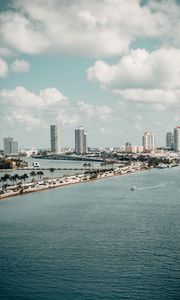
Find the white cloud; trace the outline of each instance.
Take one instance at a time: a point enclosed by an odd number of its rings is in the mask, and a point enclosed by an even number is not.
[[[90,104],[84,103],[83,101],[79,101],[77,104],[80,112],[81,112],[81,114],[85,116],[87,119],[91,119],[92,117],[96,117],[100,120],[102,121],[106,121],[110,119],[111,117],[112,109],[111,107],[107,105],[99,106],[94,106]]]
[[[45,49],[47,44],[43,36],[43,33],[38,27],[35,20],[31,22],[29,19],[24,16],[19,12],[7,11],[9,12],[2,12],[0,15],[0,21],[1,25],[0,30],[1,43],[6,47],[19,52],[23,53],[32,54],[39,53]]]
[[[8,113],[7,118],[8,121],[13,123],[17,123],[21,125],[26,127],[29,130],[33,128],[34,127],[39,127],[44,128],[46,127],[44,122],[38,118],[34,116],[31,112],[28,112],[24,110],[21,110],[17,111],[10,111],[12,112]]]
[[[0,98],[1,98],[3,102],[11,103],[13,105],[17,107],[24,108],[43,108],[55,105],[59,105],[63,104],[63,106],[65,101],[66,103],[66,98],[55,88],[48,88],[44,90],[41,90],[39,94],[35,94],[35,93],[28,90],[23,87],[19,86],[21,87],[17,87],[14,89],[7,89],[9,90],[4,89],[0,91]]]
[[[127,90],[119,90],[118,89],[117,94],[121,96],[126,100],[127,100],[139,103],[144,103],[159,104],[161,103],[166,105],[170,104],[174,105],[178,103],[180,95],[180,90],[174,90],[176,91],[170,90],[154,89],[154,90],[134,89],[129,89]]]
[[[98,61],[92,66],[87,69],[87,78],[90,80],[97,81],[102,88],[108,89],[115,94],[119,96],[121,100],[125,100],[132,101],[137,103],[152,104],[155,109],[161,110],[173,105],[178,105],[180,101],[180,50],[171,48],[167,50],[163,48],[152,52],[149,52],[144,49],[131,50],[127,55],[123,56],[118,64],[111,65],[103,61]]]
[[[58,111],[58,116],[57,114],[56,121],[60,124],[66,126],[75,126],[79,124],[80,120],[80,116],[76,113],[73,112],[71,108],[67,109],[69,110],[62,109]]]
[[[5,11],[1,13],[0,18],[1,25],[0,30],[0,37],[4,46],[19,52],[31,54],[40,53],[51,53],[81,55],[93,57],[118,55],[127,51],[131,42],[140,37],[157,37],[165,33],[169,30],[169,21],[164,12],[159,10],[154,11],[147,5],[141,6],[138,0],[90,0],[65,1],[53,0],[48,0],[44,1],[36,0],[27,1],[21,0],[14,0],[12,3],[14,10]]]
[[[5,60],[4,60],[0,58],[0,77],[2,78],[6,78],[8,74],[8,66]]]
[[[68,104],[68,100],[58,89],[54,88],[48,88],[40,91],[40,96],[43,101],[44,105],[48,105],[61,104],[61,106],[67,105]]]
[[[17,55],[16,52],[15,52],[8,48],[4,47],[0,47],[0,56],[5,57],[12,56],[16,56]]]
[[[171,48],[172,49],[159,49],[153,52],[149,52],[144,49],[131,50],[128,54],[122,57],[118,64],[110,65],[103,61],[99,61],[95,62],[94,66],[88,68],[87,73],[87,78],[90,80],[94,80],[98,82],[103,86],[112,88],[117,89],[140,88],[150,89],[151,88],[176,88],[180,87],[180,50]]]
[[[111,130],[108,128],[101,127],[100,126],[99,131],[103,134],[111,133]]]
[[[28,72],[30,70],[30,66],[29,62],[28,62],[24,60],[22,60],[16,59],[11,65],[11,70],[16,73]]]
[[[157,12],[163,16],[165,21],[164,24],[166,24],[165,29],[161,37],[161,43],[165,45],[169,45],[173,46],[178,47],[180,46],[180,34],[179,36],[180,28],[180,17],[179,19],[180,13],[180,9],[179,0],[163,0],[159,1],[155,0],[150,0],[152,1],[148,1],[147,8],[148,6],[151,11]]]
[[[72,102],[66,97],[56,88],[47,88],[38,92],[40,93],[35,93],[26,89],[23,87],[17,87],[14,89],[4,89],[0,90],[0,101],[5,117],[8,121],[18,123],[28,128],[37,127],[43,127],[43,128],[52,122],[56,122],[64,126],[76,126],[81,123],[94,121],[96,120],[100,121],[105,122],[111,118],[112,108],[106,105],[100,106],[94,106],[81,101],[82,102]]]

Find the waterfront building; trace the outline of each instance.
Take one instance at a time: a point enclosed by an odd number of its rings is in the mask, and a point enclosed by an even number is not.
[[[180,152],[180,126],[176,126],[178,127],[174,128],[174,149],[176,152]]]
[[[81,125],[80,127],[75,129],[75,153],[78,154],[86,154],[87,144],[87,133],[84,132],[84,129]]]
[[[142,137],[143,146],[144,150],[149,151],[154,150],[155,148],[155,134],[152,132],[144,132],[143,139]]]
[[[166,148],[171,149],[173,149],[174,145],[173,146],[174,142],[174,139],[173,130],[168,130],[166,133]]]
[[[56,125],[50,125],[50,138],[51,148],[51,152],[54,154],[59,154],[61,152],[60,145],[60,138],[59,127]]]
[[[143,152],[143,146],[126,146],[126,152],[129,153],[139,153]]]
[[[18,153],[18,142],[16,141],[14,141],[13,137],[6,137],[8,138],[4,138],[4,155],[17,155]]]

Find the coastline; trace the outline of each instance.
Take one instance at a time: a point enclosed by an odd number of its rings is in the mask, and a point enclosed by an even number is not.
[[[77,175],[72,175],[64,177],[59,177],[37,180],[38,181],[29,182],[22,184],[21,188],[17,190],[13,186],[8,190],[3,193],[5,194],[0,194],[0,200],[5,200],[8,198],[21,195],[25,195],[31,193],[39,192],[51,189],[63,187],[75,184],[86,183],[98,180],[107,179],[111,177],[128,175],[143,171],[148,170],[147,168],[137,165],[139,166],[135,165],[134,166],[130,166],[122,168],[120,168],[117,170],[100,170],[98,175],[95,177],[93,177],[84,173]],[[11,190],[14,188],[16,190]]]

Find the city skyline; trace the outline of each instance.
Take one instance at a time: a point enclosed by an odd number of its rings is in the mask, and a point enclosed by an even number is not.
[[[45,0],[42,8],[39,1],[32,0],[27,6],[26,1],[18,0],[2,0],[0,4],[0,19],[1,23],[0,34],[0,93],[1,117],[0,148],[3,148],[3,137],[12,136],[19,141],[21,147],[46,148],[49,143],[49,124],[60,124],[62,131],[61,139],[63,147],[74,145],[74,137],[72,133],[81,123],[88,130],[88,144],[94,146],[98,145],[103,147],[124,145],[129,140],[132,144],[141,144],[141,138],[144,131],[153,131],[157,137],[157,146],[165,146],[165,132],[174,128],[180,121],[179,97],[180,93],[180,43],[178,34],[180,7],[178,1],[130,1],[117,0],[107,1],[77,1],[75,6],[72,1]],[[62,30],[59,20],[63,20],[64,26]],[[42,14],[37,14],[40,9]]]
[[[43,148],[36,147],[38,149],[50,149],[48,150],[55,154],[60,154],[61,150],[69,148],[74,149],[76,154],[86,154],[87,148],[124,148],[126,152],[135,152],[139,153],[147,150],[147,151],[162,148],[169,150],[175,150],[175,152],[180,152],[180,126],[176,125],[173,129],[167,130],[164,134],[164,144],[158,147],[158,138],[153,132],[149,131],[145,131],[141,139],[141,143],[137,144],[138,143],[132,144],[131,141],[127,142],[126,140],[125,144],[113,145],[108,145],[107,147],[103,147],[99,144],[93,145],[87,143],[87,133],[82,125],[74,129],[74,145],[65,145],[67,146],[61,144],[61,138],[62,132],[57,124],[53,124],[55,125],[50,125],[50,130],[49,134],[50,140],[49,139],[50,144]],[[11,148],[10,142],[12,142],[12,147],[18,149],[18,142],[14,141],[14,137],[3,137],[4,152],[6,148],[5,144],[7,144],[7,149]],[[28,149],[24,147],[20,147],[20,149]],[[35,147],[29,147],[32,149],[35,149]]]

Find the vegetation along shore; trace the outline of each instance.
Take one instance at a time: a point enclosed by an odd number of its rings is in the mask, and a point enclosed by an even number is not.
[[[1,183],[0,196],[0,200],[5,198],[29,193],[36,192],[48,189],[70,185],[79,183],[83,183],[95,180],[121,175],[133,173],[144,170],[150,168],[146,164],[138,162],[139,163],[133,163],[127,166],[119,166],[115,168],[106,168],[93,169],[85,170],[83,173],[59,177],[52,177],[55,170],[54,168],[50,168],[49,171],[51,173],[51,177],[43,177],[44,173],[40,170],[36,172],[33,169],[28,176],[26,173],[22,175],[15,174],[11,176],[10,174],[6,174],[0,178]]]

